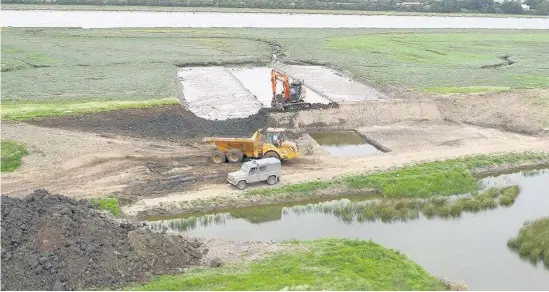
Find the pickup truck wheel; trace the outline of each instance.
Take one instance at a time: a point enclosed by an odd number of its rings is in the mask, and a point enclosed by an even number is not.
[[[263,158],[267,158],[271,157],[278,158],[276,159],[280,160],[280,155],[277,153],[273,151],[270,151],[266,152],[263,156]]]
[[[211,157],[213,162],[219,164],[225,162],[225,157],[224,153],[218,150],[215,150]]]
[[[231,163],[238,163],[242,161],[243,157],[243,153],[238,149],[230,149],[227,154],[227,160]]]
[[[276,176],[272,175],[274,176],[270,176],[267,181],[267,184],[272,185],[274,185],[277,181],[277,180]]]
[[[239,190],[241,190],[245,189],[247,184],[246,183],[243,179],[242,181],[239,181],[236,186]]]

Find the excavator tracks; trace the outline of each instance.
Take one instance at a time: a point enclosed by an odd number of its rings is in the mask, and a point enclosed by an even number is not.
[[[313,104],[305,102],[300,102],[298,103],[287,103],[283,105],[283,111],[286,112],[294,112],[302,110],[307,110],[311,108]]]

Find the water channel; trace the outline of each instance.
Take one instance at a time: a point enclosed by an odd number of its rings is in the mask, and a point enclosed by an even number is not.
[[[184,232],[192,236],[212,236],[235,240],[287,240],[292,239],[311,240],[324,237],[371,239],[387,247],[402,251],[434,275],[465,282],[471,290],[549,290],[549,270],[540,263],[536,266],[521,258],[507,247],[506,243],[508,239],[515,236],[526,221],[549,216],[549,169],[534,171],[525,171],[484,178],[481,183],[486,187],[497,186],[519,185],[521,189],[520,195],[512,206],[474,213],[464,213],[458,218],[453,219],[427,218],[421,215],[418,219],[385,223],[380,221],[368,222],[345,221],[331,214],[330,209],[350,201],[346,199],[324,202],[312,202],[294,206],[282,205],[275,205],[258,208],[244,208],[208,215],[200,214],[193,217],[181,219],[166,218],[152,222],[152,229],[160,229],[165,226],[169,232]],[[355,202],[365,201],[366,197],[349,197]]]
[[[331,155],[340,157],[347,156],[367,156],[371,155],[382,154],[383,152],[367,142],[361,135],[354,131],[341,131],[337,132],[327,132],[309,133],[309,135]]]
[[[282,27],[291,28],[475,28],[498,29],[549,29],[549,18],[480,17],[415,16],[363,15],[294,14],[198,12],[153,12],[131,11],[66,11],[44,10],[1,10],[0,15],[2,27],[72,27],[95,28],[136,27],[191,27],[195,28],[218,27],[229,27],[240,28],[244,27],[267,28],[278,28]]]

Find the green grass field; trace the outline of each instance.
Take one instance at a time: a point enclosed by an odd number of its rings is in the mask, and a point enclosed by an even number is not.
[[[197,290],[201,291],[234,290],[272,290],[340,290],[366,291],[371,290],[448,290],[449,288],[439,280],[427,273],[423,268],[409,260],[406,256],[396,251],[385,248],[371,241],[332,239],[323,239],[310,242],[293,241],[288,244],[295,246],[300,245],[307,250],[281,253],[266,259],[245,264],[238,263],[225,266],[217,269],[211,268],[204,268],[187,271],[183,274],[172,276],[161,276],[144,285],[128,288],[129,290],[170,291]]]
[[[1,107],[1,113],[2,119],[11,120],[23,120],[38,117],[49,117],[75,115],[87,113],[95,113],[105,111],[121,109],[129,109],[148,108],[162,105],[179,104],[178,98],[167,98],[165,99],[139,100],[109,100],[101,101],[101,100],[77,102],[78,101],[64,100],[48,101],[47,99],[35,101],[32,103],[23,103],[13,102],[3,103]]]
[[[12,140],[2,139],[1,142],[1,172],[12,172],[21,166],[23,156],[27,155],[28,151],[25,145]]]
[[[320,63],[342,70],[358,79],[378,86],[397,85],[429,92],[447,93],[458,92],[485,92],[526,88],[549,87],[549,35],[542,31],[478,30],[394,30],[372,29],[96,29],[40,29],[2,28],[2,104],[26,104],[23,109],[41,102],[66,102],[93,106],[93,101],[139,101],[173,99],[179,94],[176,88],[176,65],[231,64],[260,64],[270,62],[272,44],[280,44],[286,56],[284,61]],[[481,66],[499,63],[502,55],[509,55],[518,63],[498,68],[480,69]],[[12,108],[5,118],[17,118],[33,115],[14,112]]]

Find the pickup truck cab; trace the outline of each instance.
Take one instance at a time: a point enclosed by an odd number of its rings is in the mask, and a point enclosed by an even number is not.
[[[246,188],[247,184],[265,181],[270,185],[275,185],[280,179],[281,162],[278,158],[270,157],[256,160],[251,160],[242,164],[241,169],[237,171],[229,173],[227,177],[228,182],[240,190]]]

